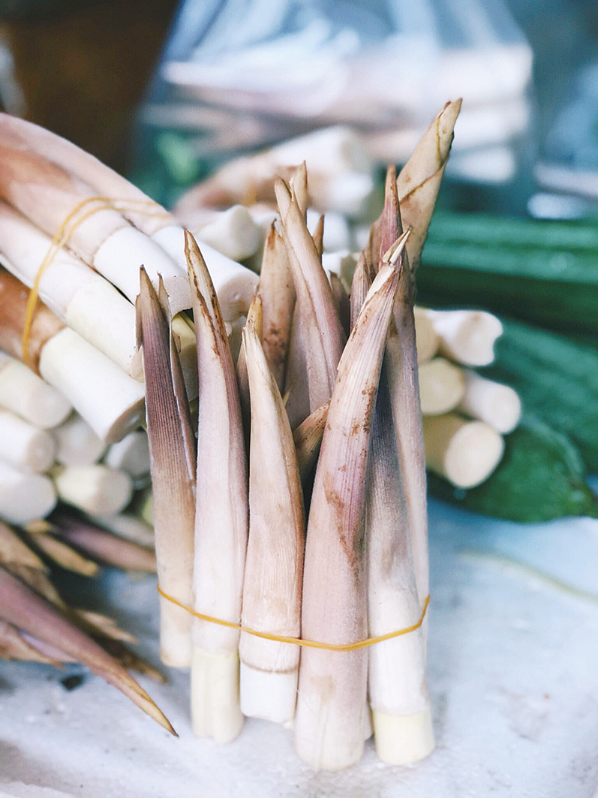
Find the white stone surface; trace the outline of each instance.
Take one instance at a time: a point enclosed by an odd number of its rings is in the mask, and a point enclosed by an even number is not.
[[[598,668],[598,615],[596,599],[569,593],[505,559],[512,558],[586,591],[597,592],[598,552],[598,521],[581,519],[536,526],[523,526],[480,518],[432,502],[431,511],[432,596],[430,617],[429,678],[438,747],[430,758],[416,766],[401,768],[380,764],[369,741],[361,764],[349,771],[334,774],[314,773],[294,756],[292,731],[263,721],[248,720],[239,738],[227,747],[194,738],[190,726],[188,673],[173,671],[171,684],[162,686],[140,679],[177,729],[181,739],[173,739],[101,679],[87,674],[82,686],[68,693],[59,683],[65,674],[43,666],[0,662],[0,796],[75,796],[113,798],[128,795],[138,798],[256,798],[487,798],[593,798],[598,784],[598,694],[595,687]],[[135,580],[112,571],[99,583],[89,580],[95,605],[116,613],[124,626],[140,636],[142,652],[157,664],[156,637],[158,600],[153,579]]]

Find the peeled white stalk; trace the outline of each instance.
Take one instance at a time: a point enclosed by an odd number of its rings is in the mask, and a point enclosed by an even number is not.
[[[456,407],[464,397],[466,380],[463,370],[443,358],[437,357],[421,365],[418,370],[421,411],[423,415],[439,415],[448,412]]]
[[[205,263],[193,238],[187,235],[187,252],[197,334],[198,371],[201,375],[199,400],[194,572],[194,609],[203,614],[237,623],[241,616],[243,577],[247,541],[248,511],[246,458],[239,396],[235,371],[220,309]],[[221,743],[233,740],[242,729],[243,719],[239,703],[239,631],[194,618],[192,630],[191,702],[193,728],[196,736],[209,737]]]
[[[130,377],[109,359],[69,328],[65,328],[47,342],[42,350],[39,363],[39,370],[42,377],[66,396],[77,411],[89,424],[98,436],[108,443],[118,440],[129,431],[136,428],[142,422],[144,413],[144,385]]]
[[[272,201],[272,184],[276,177],[291,178],[298,165],[306,161],[309,172],[309,195],[315,207],[355,217],[363,216],[375,187],[371,160],[363,143],[355,132],[345,127],[329,127],[292,139],[254,156],[240,157],[227,163],[212,176],[191,190],[179,202],[175,211],[184,218],[191,216],[197,207],[213,205],[224,207],[243,201],[251,193],[258,203]]]
[[[42,274],[39,285],[39,295],[42,301],[63,321],[135,379],[142,379],[141,361],[135,341],[135,314],[133,305],[126,299],[104,278],[81,261],[67,249],[61,249]],[[4,203],[0,203],[0,259],[6,268],[31,289],[51,244],[51,237],[40,230],[27,219]]]
[[[161,274],[169,293],[171,310],[174,314],[190,306],[189,287],[180,270],[162,248],[127,221],[124,216],[107,202],[92,200],[98,193],[88,184],[85,176],[75,177],[70,171],[41,155],[15,127],[14,122],[7,124],[7,117],[0,119],[0,157],[3,167],[0,177],[0,196],[50,236],[54,236],[66,220],[74,213],[68,244],[69,249],[108,280],[133,302],[139,291],[139,267],[143,264],[154,282]],[[80,219],[95,208],[99,209],[75,226],[76,219]]]
[[[305,134],[286,141],[272,148],[268,153],[279,166],[299,164],[305,160],[308,170],[332,176],[354,171],[369,173],[372,167],[372,163],[362,139],[350,128],[342,126],[333,126]]]
[[[123,201],[122,213],[135,227],[149,238],[140,247],[140,234],[120,233],[120,240],[113,242],[121,246],[122,251],[114,253],[116,260],[112,265],[107,262],[112,246],[107,243],[101,262],[113,273],[119,269],[133,278],[128,291],[112,280],[133,302],[139,290],[139,267],[143,264],[156,286],[158,272],[163,276],[173,314],[191,306],[184,249],[184,230],[175,218],[131,183],[91,155],[65,139],[31,123],[3,114],[0,117],[0,138],[5,137],[14,142],[17,147],[28,147],[95,189],[93,193]],[[219,297],[225,322],[246,314],[257,283],[257,275],[205,244],[202,251]],[[101,211],[90,219],[111,213],[110,222],[115,225],[114,211]],[[85,234],[88,230],[84,221],[80,229]],[[177,267],[173,276],[171,259]],[[154,244],[158,244],[163,254],[158,253]],[[54,234],[55,228],[46,232]],[[164,251],[170,258],[164,259]],[[94,262],[98,271],[103,271]]]
[[[482,421],[470,421],[455,414],[447,414],[439,416],[424,418],[423,425],[427,467],[460,488],[472,488],[486,480],[494,470],[500,461],[504,451],[504,439],[494,428]]]
[[[340,361],[337,380],[333,392],[316,473],[308,524],[303,591],[302,634],[304,638],[331,644],[349,644],[368,637],[366,598],[366,566],[364,554],[364,521],[367,454],[382,358],[396,291],[398,274],[392,266],[385,266],[375,279]],[[314,769],[338,770],[356,764],[363,751],[366,723],[367,649],[343,652],[304,648],[302,652],[295,732],[296,751]]]
[[[150,459],[148,437],[145,431],[139,430],[130,433],[121,440],[111,445],[108,449],[104,458],[104,463],[111,468],[124,471],[134,479],[136,479],[149,473],[150,469]]]
[[[502,434],[507,434],[514,430],[520,421],[522,410],[521,401],[515,390],[509,386],[484,378],[472,371],[465,370],[465,393],[458,407],[459,412],[465,415],[485,422]]]
[[[218,214],[217,218],[205,226],[201,227],[196,234],[196,238],[232,260],[240,261],[252,256],[258,249],[262,240],[262,234],[248,210],[243,205],[235,205],[230,208]]]
[[[440,311],[427,310],[427,313],[439,338],[439,349],[440,353],[453,360],[464,365],[473,366],[486,366],[494,361],[494,344],[503,331],[502,325],[499,319],[488,312],[468,310]]]
[[[439,338],[429,317],[426,310],[421,308],[415,307],[414,312],[416,337],[417,355],[418,365],[428,362],[436,355],[439,347]]]
[[[309,187],[310,195],[316,207],[352,217],[362,217],[375,186],[374,180],[371,174],[372,164],[363,142],[355,132],[345,127],[337,126],[323,129],[298,137],[272,148],[264,157],[269,158],[278,166],[286,166],[306,162],[309,173]]]
[[[29,473],[19,470],[8,464],[0,461],[0,517],[9,523],[18,524],[24,524],[47,516],[55,507],[57,500],[56,490],[51,479],[45,476]]]
[[[31,423],[43,429],[56,428],[72,412],[72,406],[66,397],[46,382],[21,362],[0,351],[0,406],[17,414]]]
[[[32,369],[36,370],[44,380],[58,390],[90,425],[98,436],[111,443],[142,423],[144,405],[144,385],[129,376],[112,361],[68,327],[42,302],[37,302],[27,341],[27,358]],[[27,315],[28,292],[21,282],[9,272],[0,268],[0,339],[4,349],[17,357],[24,358],[23,331]]]
[[[106,442],[99,438],[87,422],[77,413],[73,413],[65,422],[53,430],[53,435],[56,442],[56,460],[59,464],[67,466],[81,466],[90,465],[100,460],[106,449]]]
[[[132,496],[132,483],[128,474],[107,467],[101,464],[94,464],[86,466],[57,466],[52,473],[58,494],[61,500],[91,515],[113,514],[121,512],[128,504]]]
[[[269,367],[252,320],[248,320],[243,336],[251,401],[251,426],[249,492],[249,531],[242,610],[242,625],[256,630],[282,636],[299,637],[301,620],[301,595],[304,537],[303,498],[294,441],[287,414],[277,385]],[[263,718],[278,723],[291,723],[295,713],[300,655],[299,646],[262,639],[242,633],[239,646],[241,709],[244,715]]]
[[[224,321],[233,321],[246,314],[256,289],[259,278],[253,271],[225,256],[207,244],[202,244],[201,250],[203,255],[218,297]],[[163,228],[153,235],[153,239],[171,256],[181,269],[184,263],[184,240],[185,232],[183,228],[176,223]]]
[[[19,468],[34,473],[41,473],[47,471],[54,461],[55,447],[54,439],[50,433],[35,426],[9,411],[0,411],[0,460]]]

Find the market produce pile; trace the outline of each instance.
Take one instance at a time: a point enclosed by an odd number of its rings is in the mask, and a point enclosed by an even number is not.
[[[351,132],[332,128],[229,163],[182,199],[173,216],[98,161],[57,136],[20,120],[0,114],[0,502],[0,656],[49,662],[81,661],[113,683],[167,729],[170,723],[124,668],[155,672],[123,646],[130,638],[107,619],[67,608],[52,582],[56,564],[93,577],[99,564],[159,573],[162,661],[191,669],[191,717],[195,733],[224,743],[237,736],[247,715],[293,726],[298,754],[316,769],[340,769],[359,761],[365,740],[373,733],[379,758],[398,765],[426,757],[434,743],[425,672],[428,601],[426,465],[433,492],[479,511],[525,521],[596,512],[574,442],[595,453],[591,427],[566,429],[578,372],[570,357],[584,345],[477,309],[475,298],[450,272],[458,263],[491,262],[484,252],[453,261],[442,253],[467,250],[456,223],[432,226],[431,268],[443,278],[425,278],[429,251],[422,252],[452,142],[459,101],[444,107],[399,175],[389,166],[381,199],[368,155]],[[562,405],[546,400],[556,384],[565,396]],[[476,247],[476,234],[463,222],[463,240]],[[504,311],[497,287],[488,310]],[[539,362],[550,379],[537,380],[533,372]],[[528,414],[547,402],[543,421]],[[550,361],[554,351],[561,360],[561,377]]]

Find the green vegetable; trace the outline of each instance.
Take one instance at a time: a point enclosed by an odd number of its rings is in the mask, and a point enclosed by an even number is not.
[[[598,347],[521,323],[503,319],[504,335],[498,339],[496,346],[496,362],[484,374],[510,385],[520,394],[524,410],[532,413],[546,421],[551,427],[568,435],[578,445],[589,472],[598,473]]]
[[[598,252],[598,225],[586,222],[574,223],[566,221],[550,221],[519,218],[498,217],[492,215],[470,214],[436,213],[432,220],[428,235],[428,241],[437,243],[451,241],[511,248],[524,247],[550,248],[558,250],[588,250]]]
[[[598,234],[595,228],[583,227],[578,234],[574,225],[544,229],[543,223],[494,220],[492,224],[479,217],[472,217],[467,223],[454,221],[455,233],[450,233],[451,225],[445,220],[435,224],[430,233],[423,254],[423,263],[418,272],[418,303],[423,304],[449,304],[481,308],[533,321],[554,329],[598,333],[598,244],[593,243]],[[524,225],[538,224],[533,234]],[[564,243],[557,243],[560,234]],[[561,227],[569,231],[565,236]],[[518,240],[527,243],[512,244]]]
[[[491,516],[524,523],[542,522],[566,516],[587,516],[598,517],[598,501],[584,481],[584,467],[579,451],[567,436],[555,431],[541,421],[531,416],[525,416],[520,426],[506,438],[505,454],[500,464],[488,480],[478,487],[468,490],[457,489],[441,478],[429,473],[428,484],[430,494],[451,502],[471,511]]]

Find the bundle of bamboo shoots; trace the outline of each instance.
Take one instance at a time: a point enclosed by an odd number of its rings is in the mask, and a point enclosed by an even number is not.
[[[336,131],[313,145],[314,172],[290,166],[297,150],[287,150],[283,181],[268,159],[257,160],[260,205],[206,213],[198,244],[169,213],[86,153],[42,129],[0,114],[0,158],[8,164],[0,185],[0,345],[11,356],[0,362],[0,402],[16,445],[0,458],[0,516],[20,525],[54,511],[39,550],[76,552],[87,560],[158,570],[161,656],[166,665],[191,668],[191,708],[194,732],[223,743],[235,738],[248,715],[294,726],[298,754],[315,769],[339,769],[356,763],[372,730],[379,758],[393,764],[416,762],[435,746],[424,667],[429,603],[425,463],[459,485],[477,484],[500,460],[503,433],[517,423],[518,398],[470,370],[489,361],[500,323],[488,314],[438,313],[414,308],[416,271],[450,149],[460,101],[443,108],[399,175],[388,169],[384,206],[360,253],[324,252],[327,240],[351,244],[341,219],[327,239],[325,217],[308,213],[310,192],[323,205],[358,217],[371,191],[371,177],[354,141]],[[151,470],[156,557],[138,552],[152,537],[137,517],[123,513]],[[18,603],[33,600],[12,573],[4,589],[18,604],[5,623],[41,638],[40,624],[23,625]],[[199,191],[201,198],[230,205],[231,168]],[[15,485],[22,479],[21,491],[40,493],[33,518],[23,517]],[[30,386],[37,422],[19,405],[19,384]],[[110,670],[111,678],[140,704],[139,694]],[[253,162],[244,164],[248,194],[256,173]],[[229,259],[242,258],[255,272]],[[138,429],[145,413],[147,435]]]
[[[199,244],[187,233],[186,248],[200,373],[197,442],[173,331],[167,285],[154,285],[143,269],[137,303],[138,334],[143,356],[161,611],[161,650],[165,663],[191,667],[191,709],[194,732],[224,743],[237,737],[246,715],[294,726],[297,753],[314,768],[336,770],[357,763],[372,729],[379,757],[393,764],[412,763],[430,754],[434,740],[425,671],[428,581],[425,462],[415,346],[414,275],[448,155],[460,103],[451,103],[439,114],[406,168],[409,190],[400,203],[402,180],[389,168],[384,208],[357,263],[350,295],[339,279],[330,281],[322,263],[322,222],[311,233],[307,224],[308,176],[305,164],[273,184],[279,212],[265,239],[258,293],[250,306],[235,367],[218,298]],[[410,221],[403,233],[401,215]]]

